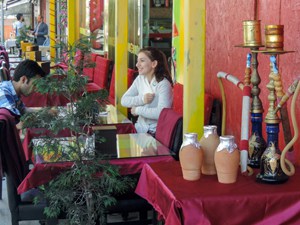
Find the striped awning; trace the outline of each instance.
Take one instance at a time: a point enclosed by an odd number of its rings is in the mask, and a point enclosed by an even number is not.
[[[6,0],[5,3],[5,7],[6,9],[17,6],[27,3],[31,3],[33,1],[31,0]]]

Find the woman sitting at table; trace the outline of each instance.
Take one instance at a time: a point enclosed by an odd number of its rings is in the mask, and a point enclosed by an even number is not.
[[[165,54],[159,50],[151,47],[147,47],[139,51],[136,66],[139,72],[138,76],[130,87],[121,98],[121,104],[125,107],[131,108],[131,113],[138,117],[135,127],[138,133],[149,133],[155,137],[157,123],[160,113],[163,108],[171,108],[173,102],[172,79],[168,68]]]

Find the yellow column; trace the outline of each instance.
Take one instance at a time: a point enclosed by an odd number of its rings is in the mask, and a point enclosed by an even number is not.
[[[79,25],[77,20],[78,10],[78,0],[68,0],[67,4],[68,10],[68,43],[72,44],[73,43],[79,38]],[[84,10],[86,9],[81,9]]]
[[[128,57],[128,47],[127,49],[128,43],[128,0],[116,0],[115,11],[115,68],[115,91],[116,105],[119,110],[125,115],[127,115],[127,109],[121,106],[120,101],[123,94],[127,89],[127,79]]]
[[[201,137],[203,133],[204,117],[204,99],[205,87],[204,83],[205,71],[205,0],[200,1],[198,0],[190,0],[188,1],[184,1],[184,18],[186,18],[184,29],[185,33],[184,40],[184,74],[183,78],[184,90],[184,105],[183,116],[184,114],[183,129],[183,133],[192,132],[198,133]]]
[[[50,0],[49,3],[50,19],[49,30],[50,46],[54,46],[56,42],[55,40],[56,38],[56,0]],[[50,48],[50,52],[51,58],[55,58],[56,54],[55,48]]]

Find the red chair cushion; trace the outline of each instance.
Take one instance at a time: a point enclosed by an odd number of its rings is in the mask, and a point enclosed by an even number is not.
[[[87,83],[86,86],[87,93],[88,92],[97,92],[101,90],[102,88],[98,85],[92,82],[91,83]]]
[[[88,77],[88,82],[93,82],[94,76],[95,66],[91,67],[84,67],[83,70],[83,75]],[[85,64],[87,64],[96,63],[96,59],[97,55],[98,54],[93,53],[85,55]]]
[[[133,81],[135,77],[134,76],[136,72],[136,71],[130,68],[128,68],[127,84],[128,89],[129,88],[133,82]]]
[[[94,69],[94,73],[93,82],[101,88],[104,89],[108,89],[108,81],[109,69],[111,61],[110,60],[105,58],[98,55],[97,54],[96,61],[96,65]]]
[[[178,120],[182,118],[182,115],[181,115],[170,108],[165,108],[161,111],[157,124],[156,133],[155,137],[158,141],[164,145],[169,148],[171,147],[174,133],[175,133],[176,125],[178,121]]]

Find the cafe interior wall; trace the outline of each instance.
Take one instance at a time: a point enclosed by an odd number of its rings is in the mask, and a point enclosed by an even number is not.
[[[32,16],[33,8],[31,3],[25,3],[23,4],[17,5],[12,7],[4,8],[4,40],[10,39],[11,38],[15,38],[13,34],[14,34],[13,29],[13,24],[16,20],[16,17],[17,13],[22,13],[24,17],[26,26],[31,26],[29,27],[33,28],[33,18]]]
[[[221,94],[219,86],[217,84],[217,72],[222,71],[234,75],[243,81],[246,62],[246,54],[249,53],[249,49],[236,47],[234,46],[243,43],[243,20],[253,20],[257,15],[257,19],[261,21],[261,27],[262,39],[264,43],[264,26],[273,24],[276,25],[280,24],[284,25],[284,49],[296,52],[281,55],[278,57],[278,63],[279,71],[282,77],[283,88],[286,92],[289,86],[295,79],[300,77],[300,24],[299,20],[300,14],[300,2],[296,0],[266,0],[262,1],[248,0],[220,0],[216,1],[206,1],[206,64],[205,91],[212,94],[221,100]],[[226,97],[227,108],[226,117],[226,134],[231,134],[235,136],[237,143],[240,139],[242,103],[242,94],[239,89],[227,81],[223,81]],[[260,96],[264,110],[263,119],[268,109],[268,102],[267,98],[269,92],[266,86],[269,81],[268,76],[270,72],[269,60],[269,56],[259,53],[258,58],[259,65],[258,71],[261,78],[261,82],[259,86],[261,90]],[[294,151],[287,154],[295,163],[300,164],[300,139],[294,145]],[[280,125],[279,142],[279,148],[282,150],[285,146],[282,125]],[[297,124],[300,126],[300,97],[298,96],[296,103]],[[263,134],[266,139],[265,123],[263,121]],[[291,99],[288,102],[288,112],[290,113]]]

